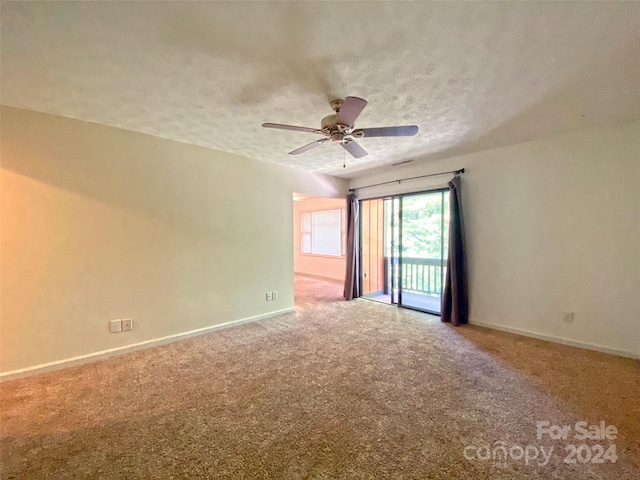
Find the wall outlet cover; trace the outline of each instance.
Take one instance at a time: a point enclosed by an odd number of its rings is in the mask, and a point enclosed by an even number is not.
[[[121,332],[122,330],[122,322],[121,318],[116,320],[111,320],[110,323],[110,332],[113,333]]]
[[[133,329],[133,319],[131,318],[125,318],[127,319],[122,319],[122,330],[124,331],[128,331]]]

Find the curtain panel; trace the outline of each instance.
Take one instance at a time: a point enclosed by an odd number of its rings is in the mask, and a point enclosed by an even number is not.
[[[449,225],[449,238],[444,291],[442,299],[441,318],[442,322],[449,322],[456,326],[467,323],[469,306],[465,235],[462,209],[461,186],[461,180],[459,176],[455,176],[448,184],[449,190],[449,208],[450,212]]]
[[[359,201],[353,193],[347,197],[347,232],[346,255],[346,262],[345,285],[343,295],[346,300],[351,300],[359,297],[359,277],[360,273],[359,256]]]

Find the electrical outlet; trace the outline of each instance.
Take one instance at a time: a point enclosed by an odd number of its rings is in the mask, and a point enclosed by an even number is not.
[[[133,319],[131,318],[125,318],[127,319],[122,319],[122,330],[124,331],[128,331],[133,329]]]
[[[110,332],[113,333],[121,332],[122,330],[122,321],[123,320],[120,319],[116,320],[111,320],[110,323]]]
[[[272,300],[277,300],[278,298],[278,291],[273,291],[272,294]]]
[[[574,312],[564,312],[564,317],[563,319],[565,323],[573,323],[574,319]]]
[[[266,295],[266,299],[267,301],[271,301],[273,297],[272,294],[272,292],[267,292]]]

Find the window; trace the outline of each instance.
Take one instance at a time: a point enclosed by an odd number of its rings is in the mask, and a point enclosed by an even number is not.
[[[343,237],[344,230],[342,218],[342,212],[339,208],[334,210],[327,210],[301,213],[301,253],[308,254],[338,256],[343,255]]]

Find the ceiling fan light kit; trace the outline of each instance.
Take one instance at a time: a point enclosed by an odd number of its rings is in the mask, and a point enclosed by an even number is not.
[[[367,105],[367,101],[361,98],[348,96],[344,100],[338,99],[329,102],[334,113],[322,118],[320,129],[272,123],[262,123],[263,128],[270,128],[288,130],[319,134],[325,137],[310,143],[290,152],[289,155],[298,155],[329,141],[340,145],[355,158],[362,158],[368,153],[354,140],[369,137],[383,137],[412,136],[416,135],[419,129],[416,125],[355,129],[355,123],[356,119]]]

